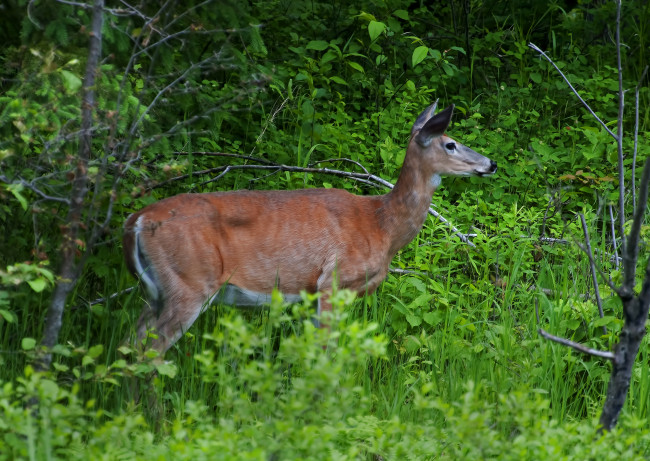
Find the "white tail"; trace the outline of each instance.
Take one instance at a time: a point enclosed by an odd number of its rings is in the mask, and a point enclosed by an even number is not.
[[[496,163],[444,135],[452,117],[453,105],[435,115],[435,103],[422,112],[415,122],[398,182],[390,193],[378,196],[357,196],[340,189],[313,189],[286,191],[240,191],[179,195],[159,201],[130,216],[125,224],[124,249],[128,269],[143,283],[149,303],[144,309],[138,324],[138,340],[145,338],[147,329],[152,328],[158,336],[149,345],[163,353],[191,326],[207,303],[220,293],[224,302],[237,305],[250,305],[266,302],[275,286],[292,300],[303,290],[322,293],[319,303],[319,313],[331,310],[329,300],[335,276],[338,287],[361,293],[372,293],[386,276],[390,262],[396,252],[410,242],[423,226],[433,193],[440,183],[440,175],[488,175],[496,172]]]

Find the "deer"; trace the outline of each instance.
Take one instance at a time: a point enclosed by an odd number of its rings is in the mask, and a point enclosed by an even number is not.
[[[437,101],[422,111],[414,123],[400,174],[394,188],[384,195],[356,195],[341,189],[325,188],[295,190],[245,190],[203,193],[184,193],[160,200],[129,216],[124,225],[123,247],[127,268],[140,282],[144,289],[146,302],[135,329],[138,342],[158,351],[161,356],[189,329],[206,306],[217,301],[239,307],[256,306],[268,303],[273,290],[278,289],[290,303],[300,301],[300,292],[319,293],[317,319],[333,309],[330,300],[334,286],[352,291],[359,295],[372,294],[387,275],[391,261],[398,251],[411,242],[423,227],[434,191],[441,185],[441,176],[489,176],[498,170],[495,162],[445,135],[455,109],[453,104],[436,114]]]

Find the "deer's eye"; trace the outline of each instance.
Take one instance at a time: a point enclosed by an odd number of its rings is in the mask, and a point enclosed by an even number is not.
[[[450,142],[446,144],[445,143],[445,148],[450,151],[455,151],[456,147],[456,144],[454,142]]]

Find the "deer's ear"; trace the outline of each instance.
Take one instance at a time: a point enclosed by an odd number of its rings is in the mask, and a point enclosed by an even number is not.
[[[420,146],[425,147],[429,146],[434,138],[441,136],[445,133],[450,123],[454,108],[453,104],[429,119],[419,131],[415,138],[415,140]]]
[[[418,130],[419,132],[429,119],[433,117],[437,106],[438,100],[437,100],[425,109],[421,113],[416,120],[412,128],[412,134],[415,134]]]

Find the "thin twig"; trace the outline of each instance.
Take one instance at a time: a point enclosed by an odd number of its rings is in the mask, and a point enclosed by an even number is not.
[[[604,281],[613,292],[618,293],[619,289],[609,278],[595,262],[593,255],[589,252],[588,248],[579,242],[575,241],[576,245],[589,257],[590,265],[594,265],[593,266]]]
[[[616,237],[615,232],[615,222],[613,214],[613,208],[611,204],[608,205],[609,210],[612,241],[613,248],[614,252],[615,262],[615,267],[618,272],[619,268],[619,260],[621,259],[618,255],[618,250]]]
[[[574,296],[582,299],[585,301],[589,300],[591,297],[589,293],[568,294],[565,296],[565,293],[552,289],[540,287],[536,285],[530,285],[527,289],[527,291],[538,291],[542,293],[547,296],[557,297],[562,298],[567,296]],[[515,283],[514,287],[518,287],[523,288],[523,286]]]
[[[633,156],[631,178],[632,201],[634,210],[636,207],[636,201],[635,178],[636,166],[638,147],[639,114],[639,96],[640,88],[650,66],[646,65],[635,89],[635,120],[634,131],[633,152]]]
[[[225,167],[225,168],[222,172],[215,177],[201,183],[200,182],[200,186],[204,186],[212,182],[215,182],[219,180],[224,176],[231,170],[231,166],[229,165]]]
[[[627,246],[625,231],[625,208],[624,204],[625,198],[625,185],[624,164],[623,141],[624,94],[623,85],[623,73],[621,59],[620,24],[621,22],[621,0],[617,0],[615,38],[617,61],[618,85],[618,90],[619,102],[617,124],[617,135],[615,138],[617,146],[618,169],[619,191],[619,196],[618,200],[619,206],[619,217],[620,239],[623,253]]]
[[[274,163],[267,159],[260,157],[255,156],[238,154],[219,152],[197,151],[193,151],[191,152],[174,152],[173,155],[180,156],[208,156],[221,157],[234,158],[253,161],[269,165],[273,165]]]
[[[111,294],[111,295],[90,301],[85,301],[81,304],[71,307],[72,311],[81,309],[85,307],[90,307],[95,305],[104,303],[107,301],[131,292],[135,290],[138,286],[132,286],[117,292]]]
[[[289,100],[289,98],[285,98],[277,109],[273,110],[272,112],[265,122],[265,124],[254,145],[252,152],[254,152],[257,147],[260,143],[265,133],[268,128],[273,122],[277,116],[277,114],[281,112],[284,107]]]
[[[329,159],[321,160],[313,162],[308,166],[314,166],[322,163],[343,162],[349,162],[354,164],[363,170],[364,173],[369,174],[370,174],[368,170],[361,163],[348,158],[331,158]]]
[[[579,343],[572,341],[571,340],[553,335],[547,332],[543,328],[538,328],[539,335],[546,339],[566,346],[583,353],[613,361],[615,360],[615,355],[609,351],[602,351],[595,349],[589,348]],[[540,325],[539,307],[539,303],[537,299],[535,299],[535,310],[537,325]]]
[[[571,340],[553,335],[540,328],[538,331],[539,334],[546,339],[563,345],[571,348],[582,353],[606,359],[611,361],[615,361],[615,356],[612,352],[608,351],[604,351],[593,349]]]
[[[602,300],[600,295],[596,270],[594,259],[589,237],[589,233],[584,216],[581,212],[579,215],[581,220],[583,230],[586,244],[587,253],[589,257],[592,279],[594,287],[594,292],[596,299],[597,304],[600,318],[604,318],[604,314],[602,304]],[[605,325],[603,325],[603,334],[607,334],[607,329]]]
[[[19,184],[24,187],[32,191],[38,195],[44,200],[49,201],[59,202],[69,206],[71,202],[68,198],[51,196],[46,194],[34,185],[33,182],[28,182],[21,178],[19,181],[12,181],[4,175],[0,175],[0,182],[4,182],[8,185],[15,185]]]
[[[398,268],[389,268],[389,272],[392,273],[403,275],[418,275],[428,277],[430,277],[430,274],[425,272],[411,270]]]
[[[533,43],[529,43],[529,47],[541,54],[559,73],[582,104],[601,125],[614,139],[617,139],[617,135],[610,130],[607,126],[595,113],[591,108],[587,102],[581,97],[577,91],[572,85],[568,79],[565,75],[549,57],[539,48]]]

